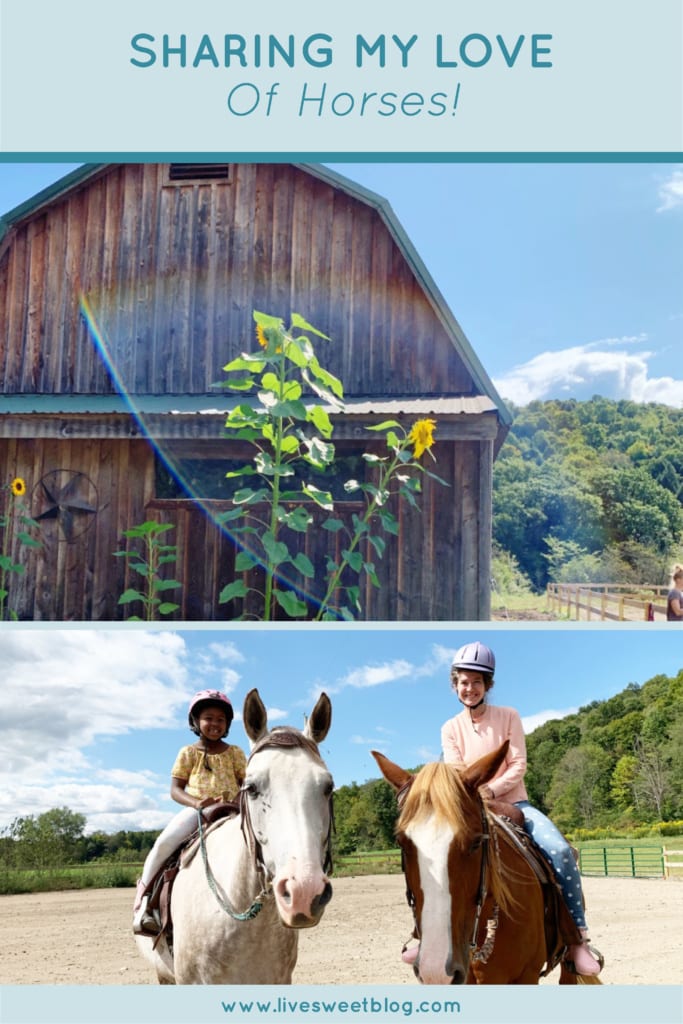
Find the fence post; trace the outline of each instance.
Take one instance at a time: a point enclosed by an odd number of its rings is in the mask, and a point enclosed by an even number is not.
[[[608,877],[607,848],[603,846],[603,857],[604,875]]]

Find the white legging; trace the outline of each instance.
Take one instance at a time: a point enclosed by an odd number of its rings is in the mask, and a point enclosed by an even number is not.
[[[171,820],[165,827],[156,840],[145,861],[141,877],[141,881],[147,884],[152,880],[168,858],[192,833],[197,827],[198,821],[197,810],[190,807],[183,807]]]

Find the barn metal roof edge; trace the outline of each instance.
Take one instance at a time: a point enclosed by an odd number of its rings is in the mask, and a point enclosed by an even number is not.
[[[47,415],[123,415],[224,416],[243,399],[215,394],[197,395],[139,395],[129,396],[113,393],[109,395],[73,394],[25,394],[0,395],[0,416]],[[344,400],[344,408],[337,413],[341,416],[402,414],[455,416],[483,414],[497,412],[497,407],[490,396],[449,396],[444,395],[422,396],[407,395],[388,398],[381,396],[354,396]],[[329,405],[330,412],[338,411]]]
[[[387,199],[321,164],[295,162],[291,165],[343,191],[376,209],[386,226],[393,236],[477,385],[495,404],[505,435],[512,423],[512,415],[499,394],[442,294]],[[0,217],[0,243],[16,222],[115,164],[110,163],[86,164],[72,171]]]

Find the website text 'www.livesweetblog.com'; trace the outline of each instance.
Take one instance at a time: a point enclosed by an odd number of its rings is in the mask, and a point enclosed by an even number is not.
[[[221,1007],[226,1015],[238,1014],[241,1018],[252,1016],[257,1019],[264,1015],[278,1015],[295,1018],[299,1015],[323,1016],[327,1015],[334,1016],[375,1015],[409,1017],[414,1015],[445,1014],[453,1015],[460,1013],[460,1003],[454,1000],[419,1000],[407,999],[401,1000],[384,997],[365,996],[361,998],[348,1000],[322,999],[298,1000],[279,996],[273,1000],[221,1000]]]

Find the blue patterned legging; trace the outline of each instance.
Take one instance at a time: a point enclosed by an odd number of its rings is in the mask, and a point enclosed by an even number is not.
[[[587,928],[583,908],[581,879],[573,853],[567,841],[553,823],[541,812],[527,801],[520,801],[515,804],[524,814],[524,826],[526,831],[533,839],[552,867],[569,911],[578,928]]]

